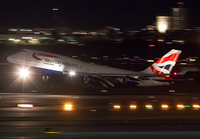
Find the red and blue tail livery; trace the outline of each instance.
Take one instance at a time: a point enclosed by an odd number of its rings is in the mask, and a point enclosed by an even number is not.
[[[172,49],[171,51],[170,51],[154,63],[143,72],[145,72],[151,74],[170,74],[170,73],[175,65],[177,60],[181,53],[181,50]]]

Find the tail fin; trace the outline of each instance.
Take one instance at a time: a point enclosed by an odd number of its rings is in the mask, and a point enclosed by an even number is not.
[[[171,71],[175,65],[178,58],[181,52],[181,50],[171,49],[173,50],[171,50],[166,54],[150,66],[146,69],[143,72],[147,74],[170,74]]]

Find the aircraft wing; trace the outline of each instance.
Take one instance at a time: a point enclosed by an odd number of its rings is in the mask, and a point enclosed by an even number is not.
[[[140,73],[142,74],[99,74],[102,76],[114,76],[119,77],[128,76],[132,76],[145,77],[159,77],[168,75],[170,74],[144,74]]]
[[[168,75],[170,74],[148,74],[144,73],[130,74],[119,74],[105,73],[97,73],[93,72],[95,73],[87,72],[76,72],[77,75],[87,75],[94,76],[109,77],[118,77],[131,76],[146,77],[159,77]],[[66,71],[64,72],[62,73],[64,74],[70,74],[70,72]]]

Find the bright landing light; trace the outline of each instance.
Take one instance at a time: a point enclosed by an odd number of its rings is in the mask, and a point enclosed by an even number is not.
[[[74,71],[70,71],[69,74],[71,76],[75,76],[76,73]]]
[[[28,69],[23,68],[19,70],[19,73],[20,77],[25,78],[29,76],[29,72]]]

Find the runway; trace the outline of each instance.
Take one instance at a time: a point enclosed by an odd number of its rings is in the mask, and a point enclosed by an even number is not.
[[[16,80],[16,74],[15,76],[7,72],[6,73],[1,71],[1,80],[6,82],[0,83],[0,132],[1,138],[22,138],[26,139],[63,138],[131,138],[152,138],[152,139],[160,137],[167,138],[175,138],[180,137],[184,139],[189,137],[198,138],[200,137],[200,105],[199,82],[184,82],[176,84],[175,88],[171,87],[155,87],[139,88],[135,87],[129,88],[104,88],[98,87],[89,91],[81,81],[81,79],[77,79],[75,83],[71,82],[71,79],[67,79],[57,82],[58,81],[45,82],[41,80],[40,75],[35,76],[35,79],[24,81]],[[169,93],[169,89],[175,90],[175,93]],[[6,68],[2,71],[7,71],[8,67],[4,67]],[[25,106],[33,106],[31,107],[22,107],[26,104]],[[65,104],[70,107],[65,108]]]
[[[35,93],[1,93],[0,96],[0,134],[5,138],[19,138],[23,136],[25,138],[101,138],[121,138],[119,137],[132,138],[146,137],[153,138],[158,136],[173,137],[180,136],[184,138],[189,136],[198,137],[200,136],[200,108],[194,108],[193,105],[199,105],[199,95],[195,95],[193,96],[176,94],[170,95],[90,95],[58,95]],[[28,104],[34,107],[19,107],[23,104]],[[64,104],[71,105],[71,108],[66,109]],[[162,104],[169,106],[163,109]],[[178,105],[182,105],[179,109]],[[130,105],[134,106],[131,109]]]

